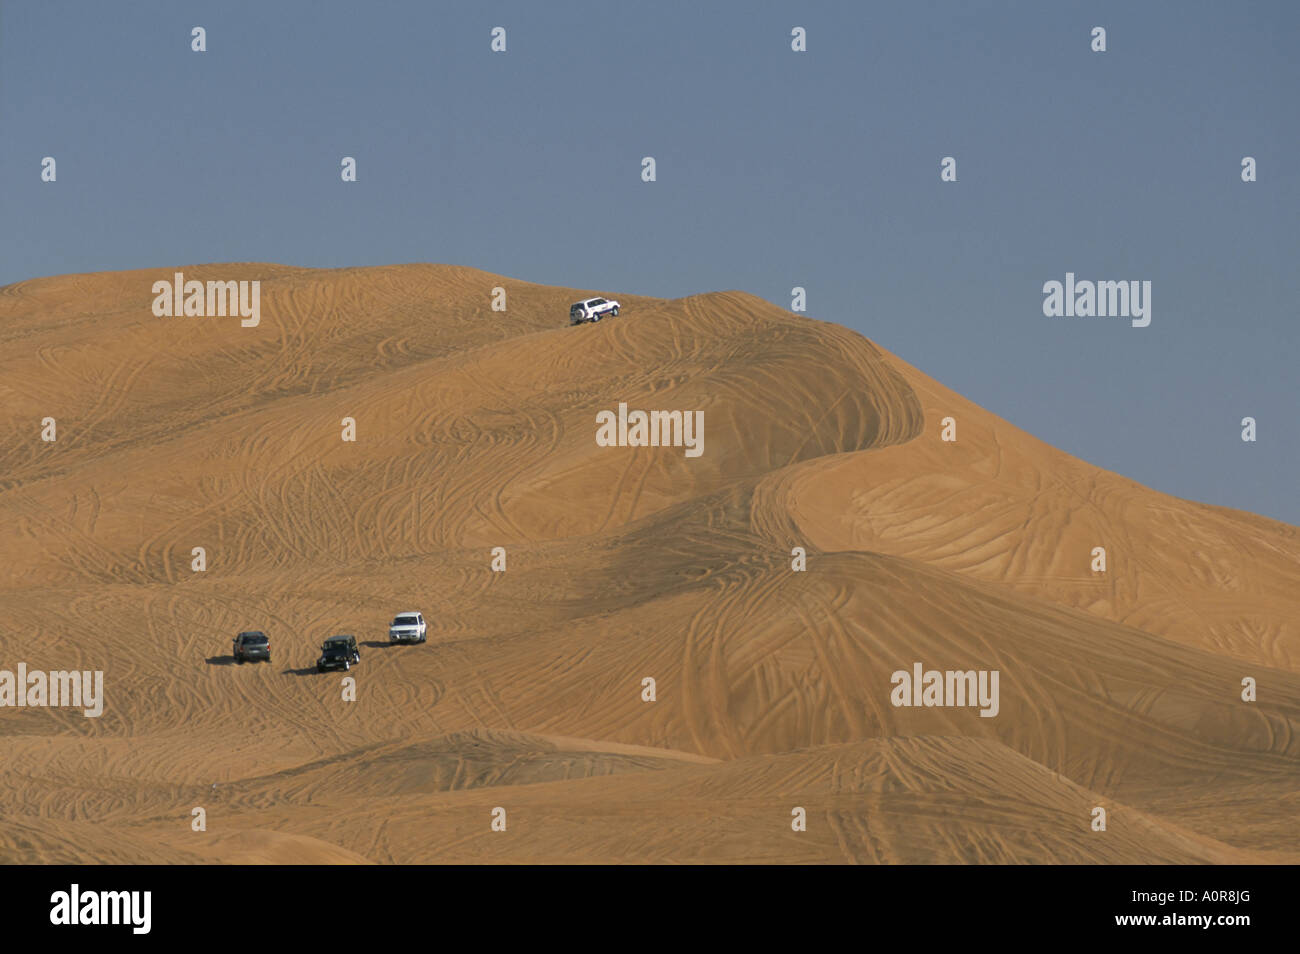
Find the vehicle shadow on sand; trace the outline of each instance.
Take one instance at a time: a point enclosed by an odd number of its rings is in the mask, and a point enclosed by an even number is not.
[[[360,645],[369,648],[387,648],[399,646],[404,644],[386,640],[384,641],[373,640],[360,643]]]
[[[237,663],[233,655],[221,655],[219,656],[208,657],[205,661],[208,665],[221,666],[228,666]]]
[[[298,676],[309,676],[318,674],[317,667],[313,665],[308,667],[296,669],[287,669],[282,671],[282,674]]]

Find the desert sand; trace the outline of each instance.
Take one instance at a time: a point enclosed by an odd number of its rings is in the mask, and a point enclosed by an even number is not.
[[[469,268],[425,265],[329,270],[246,264],[183,267],[187,279],[261,280],[261,325],[245,329],[236,318],[155,318],[151,285],[174,268],[37,279],[0,289],[0,668],[103,670],[106,706],[97,720],[69,708],[0,708],[0,862],[326,863],[1296,863],[1300,852],[1300,529],[1255,515],[1170,497],[1045,445],[854,333],[731,291],[671,300],[618,294],[622,316],[568,328],[568,303],[600,291],[529,284]],[[891,672],[925,666],[1000,671],[1000,712],[891,706]],[[618,406],[705,411],[705,449],[596,446],[595,414]],[[321,640],[350,632],[362,643],[354,703],[342,700],[342,674],[313,671]],[[427,645],[387,647],[388,620],[421,609],[430,623]],[[273,663],[232,665],[231,639],[245,628],[269,633]],[[1107,548],[1107,571],[1090,569],[1094,546]],[[494,286],[508,291],[506,312],[490,310]],[[807,571],[792,571],[792,547],[807,549]],[[342,418],[356,419],[357,441],[340,440]],[[492,548],[506,548],[507,571],[492,572]],[[56,418],[57,441],[39,439],[44,417]],[[947,416],[957,420],[957,441],[939,439]],[[1257,701],[1241,700],[1244,677],[1257,681]],[[792,831],[793,808],[806,809],[807,831]],[[196,546],[206,548],[207,570],[191,571]],[[191,830],[193,808],[206,810],[206,831]],[[1107,830],[1091,830],[1096,806],[1107,810]],[[656,680],[656,701],[642,701],[644,678]]]

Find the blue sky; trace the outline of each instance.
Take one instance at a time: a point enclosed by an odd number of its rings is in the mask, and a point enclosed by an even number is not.
[[[77,2],[2,1],[0,13],[0,285],[50,274],[229,261],[345,266],[425,261],[467,264],[530,281],[669,297],[737,287],[789,308],[792,286],[807,288],[809,315],[852,327],[993,412],[1062,449],[1166,492],[1300,523],[1300,361],[1297,184],[1300,3],[738,3]],[[1070,271],[1080,278],[1152,281],[1152,325],[1138,330],[1122,320],[1045,318],[1042,285]],[[340,182],[341,157],[357,157],[359,182]],[[939,182],[941,157],[957,158],[958,182]],[[57,158],[58,183],[40,182],[41,157]],[[507,53],[489,51],[492,27],[507,28]],[[656,157],[658,182],[640,181],[641,157]],[[190,29],[206,28],[208,52],[190,52]],[[1240,420],[1256,417],[1260,440],[1242,443]],[[1090,29],[1107,28],[1107,53],[1090,51]],[[808,52],[790,51],[791,27],[807,29]],[[1245,155],[1258,160],[1258,182],[1240,181]]]

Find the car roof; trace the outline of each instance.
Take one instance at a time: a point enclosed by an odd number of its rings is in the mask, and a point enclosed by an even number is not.
[[[242,636],[265,636],[266,634],[262,631],[242,631],[237,635]]]
[[[409,611],[397,613],[395,617],[406,616],[418,616],[421,614],[417,611]]]
[[[329,642],[351,640],[355,638],[355,637],[349,634],[345,634],[341,635],[337,635],[329,637],[324,642]]]

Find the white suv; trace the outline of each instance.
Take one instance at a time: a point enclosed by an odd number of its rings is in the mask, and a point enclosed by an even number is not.
[[[570,325],[598,321],[607,314],[615,316],[619,315],[619,302],[598,297],[577,302],[570,307]]]
[[[421,614],[417,612],[398,614],[390,624],[389,631],[390,643],[405,642],[415,642],[422,643],[426,641],[426,623]]]

